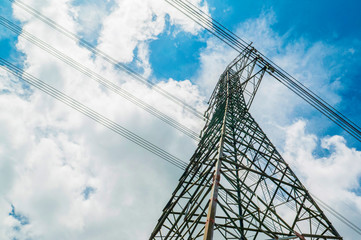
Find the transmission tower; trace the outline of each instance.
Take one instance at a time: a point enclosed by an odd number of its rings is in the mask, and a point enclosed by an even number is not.
[[[209,101],[209,107],[205,114],[207,121],[201,133],[201,140],[170,199],[164,208],[161,216],[149,239],[202,239],[206,240],[217,239],[238,239],[242,240],[259,239],[342,239],[334,227],[284,160],[248,111],[257,90],[266,71],[273,72],[272,68],[265,64],[254,48],[247,48],[229,65],[221,76]]]

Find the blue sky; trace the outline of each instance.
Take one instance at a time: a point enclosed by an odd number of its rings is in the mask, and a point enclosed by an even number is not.
[[[361,16],[358,11],[361,7],[361,3],[357,1],[305,1],[299,2],[281,1],[208,1],[211,15],[235,33],[241,23],[249,19],[255,19],[263,14],[271,12],[277,18],[271,26],[272,30],[278,34],[285,37],[285,45],[301,39],[306,42],[306,49],[319,41],[332,48],[333,52],[325,57],[320,55],[319,60],[323,66],[329,70],[329,81],[334,82],[337,78],[342,84],[335,90],[343,99],[335,107],[356,123],[361,126],[361,105],[356,103],[361,102],[361,89],[359,85],[361,62],[360,64],[361,54]],[[199,67],[199,53],[205,46],[204,39],[210,34],[205,32],[196,36],[189,34],[180,33],[175,36],[165,31],[158,39],[151,42],[150,47],[151,54],[150,59],[156,76],[161,77],[169,75],[177,79],[192,79],[196,74]],[[328,128],[318,131],[319,127],[309,126],[311,130],[323,135],[341,134],[345,136],[350,145],[360,149],[361,145],[337,126],[327,124]],[[295,117],[317,118],[317,111],[307,109]],[[255,47],[261,43],[254,42]],[[248,41],[255,41],[253,38]],[[313,89],[317,94],[317,89]]]
[[[272,26],[273,30],[281,35],[288,34],[288,41],[292,41],[296,39],[303,38],[311,42],[321,41],[342,48],[347,46],[351,47],[358,47],[361,35],[361,18],[359,11],[361,3],[354,1],[305,1],[301,2],[279,1],[248,1],[208,1],[212,17],[218,20],[228,28],[233,31],[243,22],[250,18],[257,18],[263,13],[269,11],[273,11],[278,21]],[[185,48],[177,47],[182,54],[181,63],[190,61],[194,63],[197,59],[196,53],[199,47],[205,47],[199,43],[201,36],[196,37],[180,34],[176,37],[181,39]],[[158,49],[159,44],[165,43],[167,47],[172,44],[177,45],[177,39],[173,41],[173,35],[166,39],[167,34],[163,34],[158,41],[157,39],[153,44],[155,48],[151,50],[156,54],[160,54],[162,49]],[[188,71],[186,74],[192,74]],[[173,48],[172,51],[177,51]]]
[[[17,38],[17,36],[10,31],[2,27],[0,33],[0,45],[1,49],[0,56],[6,59],[17,60],[21,54],[17,50],[15,46]],[[11,5],[9,1],[3,1],[3,2],[0,7],[0,10],[1,16],[5,17],[14,21],[16,21],[12,16],[12,12],[8,10],[11,9]]]
[[[4,232],[15,239],[36,239],[40,236],[46,239],[65,239],[97,239],[94,228],[108,240],[120,235],[127,239],[144,239],[152,228],[182,172],[150,154],[37,91],[31,92],[29,99],[22,99],[23,86],[19,81],[0,72],[1,79],[0,86],[0,129],[5,134],[0,135],[0,201],[0,222],[6,222],[5,227],[0,226],[0,238]],[[285,70],[297,75],[302,82],[324,98],[357,124],[361,126],[361,24],[361,1],[222,1],[208,0],[207,4],[210,14],[229,29],[250,41],[272,59],[285,66]],[[206,32],[185,21],[184,17],[168,9],[160,9],[157,0],[101,1],[41,1],[29,0],[35,7],[76,32],[83,38],[142,73],[151,68],[150,79],[202,110],[221,72],[237,53]],[[335,207],[354,221],[360,222],[361,202],[361,144],[285,88],[266,78],[251,111],[263,129],[287,157],[304,183],[327,197]],[[186,161],[195,149],[196,143],[148,115],[127,102],[119,99],[97,85],[91,85],[87,78],[0,26],[0,56],[54,85],[122,125]],[[28,31],[47,41],[64,52],[123,87],[196,131],[202,129],[202,124],[145,87],[137,84],[86,51],[20,12],[14,15],[10,1],[3,0],[0,9],[1,15],[27,27]],[[135,230],[143,229],[137,236],[132,236]]]

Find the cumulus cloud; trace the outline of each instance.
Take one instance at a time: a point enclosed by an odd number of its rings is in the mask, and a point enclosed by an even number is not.
[[[0,191],[2,198],[0,203],[0,239],[100,239],[145,239],[151,231],[157,218],[167,199],[181,172],[144,150],[95,123],[35,89],[24,87],[22,82],[1,70],[1,91],[0,100],[2,137],[0,147],[1,158],[0,163],[1,178]],[[194,149],[196,143],[115,94],[99,86],[80,73],[20,37],[17,44],[18,50],[25,54],[24,70],[30,73],[83,103],[185,160],[193,153],[183,149]],[[175,11],[168,6],[161,7],[156,1],[138,1],[134,6],[132,1],[118,1],[108,15],[96,15],[97,19],[101,20],[99,34],[100,48],[110,52],[121,61],[132,61],[136,47],[140,66],[150,71],[147,41],[153,39],[164,30],[165,15]],[[179,106],[170,103],[160,95],[126,75],[115,70],[101,59],[95,58],[86,50],[15,7],[14,14],[16,18],[23,22],[25,30],[46,41],[72,58],[121,86],[174,118],[198,131],[202,123]],[[73,32],[77,32],[91,38],[93,33],[85,30],[93,26],[94,22],[88,22],[78,8],[74,9],[70,1],[28,1],[27,3]],[[165,89],[172,92],[191,105],[196,105],[202,108],[203,99],[197,87],[188,81],[178,82],[171,80],[157,83]],[[171,16],[171,24],[177,24],[180,29],[193,33],[199,32],[199,27],[178,13]],[[114,26],[119,34],[112,35],[112,24],[121,19]],[[28,218],[26,223],[19,221],[18,215]],[[89,25],[79,27],[83,22]]]
[[[306,133],[306,122],[299,120],[289,127],[285,128],[286,136],[285,146],[283,156],[291,166],[309,191],[343,215],[347,214],[347,218],[355,223],[361,222],[361,196],[356,194],[355,189],[360,189],[361,165],[361,152],[353,148],[347,147],[345,139],[341,136],[331,136],[320,139],[315,135]],[[349,230],[343,225],[339,225],[339,221],[335,219],[330,213],[326,212],[326,215],[330,217],[344,239],[358,239],[357,234]],[[328,152],[327,156],[323,157],[318,157],[315,153],[317,145]]]
[[[0,112],[0,127],[2,134],[0,144],[0,203],[0,239],[7,239],[124,239],[144,239],[148,237],[182,172],[156,157],[35,89],[24,87],[23,83],[2,70],[0,74]],[[98,38],[93,41],[99,43],[98,47],[121,62],[132,62],[136,58],[146,77],[150,72],[148,43],[164,31],[166,21],[177,26],[176,30],[196,34],[200,31],[200,27],[162,1],[115,1],[111,7],[104,8],[99,15],[94,13],[96,5],[81,3],[74,8],[71,1],[32,1],[26,2],[72,31],[79,33],[87,38]],[[19,37],[17,47],[25,56],[24,66],[25,70],[108,117],[183,159],[189,159],[195,147],[196,143],[115,94],[93,82],[78,72]],[[110,80],[117,83],[145,101],[198,132],[203,124],[183,109],[123,73],[115,70],[101,59],[95,58],[87,51],[14,6],[14,16],[24,24],[23,28]],[[237,55],[213,39],[209,39],[207,47],[200,56],[201,68],[196,77],[198,86],[188,80],[182,81],[169,80],[157,84],[202,111],[205,96],[211,91],[224,67]],[[283,49],[279,42],[282,38],[271,31],[268,15],[241,25],[238,33],[263,30],[250,38],[269,39],[264,48]],[[269,82],[262,91],[268,92],[262,99],[278,101],[287,93]],[[266,117],[259,120],[263,123],[275,122],[270,110],[264,112],[263,104],[255,103],[255,116],[263,111]],[[328,143],[340,145],[340,152],[355,157],[358,153],[342,145],[342,140],[337,139]],[[296,61],[312,54],[300,45]],[[280,58],[279,62],[289,63],[285,60],[293,48],[293,44]],[[350,191],[351,177],[339,187]],[[305,151],[312,151],[312,139],[305,143]],[[194,4],[201,5],[207,13],[207,4],[199,0],[194,0]],[[288,149],[285,153],[294,159],[299,159],[297,154]],[[81,7],[85,4],[91,17],[87,18]],[[284,105],[291,110],[283,118],[292,113],[293,105]],[[29,220],[26,224],[20,222],[21,216]],[[300,173],[308,183],[308,177],[300,169]],[[95,33],[88,29],[97,29]],[[282,136],[288,136],[286,130]]]
[[[197,84],[201,87],[202,91],[205,96],[210,96],[220,76],[223,72],[229,63],[239,54],[232,49],[225,45],[220,43],[218,39],[210,38],[212,39],[207,40],[207,46],[201,53],[199,58],[200,62],[200,67],[196,77]]]
[[[99,48],[110,53],[120,61],[125,62],[132,62],[134,55],[134,51],[140,41],[141,42],[148,41],[156,38],[164,29],[166,22],[166,16],[169,16],[170,24],[179,26],[181,30],[194,34],[202,29],[196,23],[189,19],[166,2],[162,0],[135,0],[129,0],[123,1],[119,0],[111,13],[104,19],[103,28],[100,35],[99,42]],[[206,12],[208,12],[206,5],[200,6],[201,0],[195,0],[191,2]]]

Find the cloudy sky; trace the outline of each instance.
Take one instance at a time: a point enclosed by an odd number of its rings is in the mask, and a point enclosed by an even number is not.
[[[154,227],[182,172],[165,161],[40,91],[31,87],[0,67],[0,239],[146,239]],[[120,62],[125,64],[154,83],[201,111],[206,110],[206,103],[222,71],[237,53],[209,34],[162,0],[23,0],[29,5]],[[236,1],[191,1],[257,48],[356,123],[361,126],[361,16],[359,12],[361,5],[358,1]],[[251,109],[252,114],[309,190],[360,227],[361,217],[361,144],[273,79],[265,77]],[[189,159],[196,147],[196,142],[53,56],[0,25],[0,57],[12,63],[117,123],[185,161]],[[1,15],[103,77],[119,86],[195,131],[199,133],[204,123],[181,107],[93,54],[83,47],[56,31],[7,0],[1,0],[0,9]],[[345,240],[357,239],[361,237],[326,212]]]

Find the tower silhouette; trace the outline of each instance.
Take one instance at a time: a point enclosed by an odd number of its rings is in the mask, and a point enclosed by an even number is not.
[[[254,48],[247,48],[228,66],[221,76],[211,96],[208,109],[205,113],[207,121],[201,133],[201,139],[195,152],[179,181],[178,185],[174,191],[149,239],[238,239],[242,240],[257,239],[342,239],[334,227],[284,160],[248,111],[265,72],[273,72],[272,68],[265,64]]]

